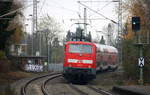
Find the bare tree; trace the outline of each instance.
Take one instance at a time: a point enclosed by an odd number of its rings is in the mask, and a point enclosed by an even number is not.
[[[45,17],[41,18],[40,22],[38,26],[39,31],[40,30],[44,30],[47,29],[48,31],[47,30],[48,34],[47,37],[48,35],[48,39],[50,43],[51,45],[52,43],[52,42],[54,39],[55,38],[59,35],[58,34],[62,32],[62,28],[61,30],[60,25],[59,23],[55,21],[55,19],[51,17],[48,15]]]
[[[103,27],[103,32],[104,30],[103,35],[104,33],[107,39],[107,44],[110,45],[114,46],[115,44],[115,39],[116,41],[115,34],[116,36],[115,27],[113,23],[109,23],[108,26]]]
[[[47,43],[46,47],[47,45],[47,50],[48,54],[47,54],[49,58],[47,59],[51,60],[52,48],[53,47],[52,44],[55,39],[55,38],[59,38],[58,35],[58,34],[62,32],[61,25],[57,22],[56,21],[56,20],[48,15],[46,16],[42,18],[41,18],[39,23],[38,28],[42,33],[40,34],[44,34],[44,35],[46,39],[46,43],[45,44]]]

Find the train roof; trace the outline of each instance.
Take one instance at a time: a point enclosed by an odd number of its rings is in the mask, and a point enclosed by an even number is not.
[[[107,45],[99,44],[95,44],[98,50],[102,52],[109,52],[114,53],[118,53],[118,51],[115,47]]]
[[[90,42],[77,41],[69,41],[65,43],[68,44],[72,44],[83,43],[81,44],[85,43],[83,44],[95,45],[94,43]]]
[[[85,44],[94,45],[98,48],[96,49],[99,50],[101,52],[107,52],[114,53],[118,53],[118,51],[115,47],[107,45],[99,44],[90,42],[76,41],[69,41],[65,43],[68,44],[77,44],[78,43],[83,44],[84,43]]]

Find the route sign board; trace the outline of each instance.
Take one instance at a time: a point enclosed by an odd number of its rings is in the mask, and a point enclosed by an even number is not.
[[[143,67],[144,65],[144,59],[145,58],[141,57],[138,59],[139,63],[138,62],[139,67]]]

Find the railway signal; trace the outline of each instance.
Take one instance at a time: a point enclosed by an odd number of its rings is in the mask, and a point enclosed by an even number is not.
[[[144,43],[141,42],[141,35],[138,33],[135,32],[140,32],[140,17],[136,16],[134,17],[132,17],[132,29],[135,33],[135,35],[137,39],[136,38],[137,42],[136,40],[136,46],[139,47],[139,54],[140,58],[137,60],[139,60],[138,64],[140,68],[140,76],[138,77],[140,77],[139,81],[140,85],[143,85],[143,68],[144,64],[143,51],[143,47]]]
[[[140,30],[140,17],[132,17],[132,30],[136,32]]]

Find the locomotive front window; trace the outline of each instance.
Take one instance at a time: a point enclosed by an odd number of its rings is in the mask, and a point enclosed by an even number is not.
[[[90,45],[86,45],[74,44],[70,44],[69,51],[71,53],[92,53],[92,46]]]

